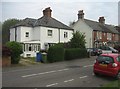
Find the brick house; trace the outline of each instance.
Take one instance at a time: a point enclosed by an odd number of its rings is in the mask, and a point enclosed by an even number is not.
[[[83,10],[79,10],[81,11],[78,11],[78,20],[70,25],[74,30],[75,31],[80,31],[82,34],[83,32],[86,37],[85,40],[86,38],[86,46],[87,48],[98,47],[102,45],[105,45],[114,46],[114,43],[115,45],[118,41],[119,43],[119,37],[118,39],[119,33],[118,31],[117,31],[115,26],[113,25],[111,25],[105,24],[105,18],[103,17],[99,17],[98,21],[94,21],[86,19],[84,19],[84,15]]]

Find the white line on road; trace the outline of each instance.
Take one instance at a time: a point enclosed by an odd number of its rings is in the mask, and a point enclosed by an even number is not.
[[[22,76],[20,77],[24,77],[23,78],[32,76],[41,75],[45,74],[52,73],[60,71],[65,71],[70,69],[60,69],[62,70],[57,70],[45,72],[42,73],[32,74]]]
[[[48,87],[53,86],[59,84],[57,83],[53,83],[55,84],[46,85],[46,87]]]
[[[82,79],[83,78],[89,77],[87,76],[81,76],[83,77],[78,77]]]
[[[88,65],[86,66],[82,66],[85,67],[89,67],[94,65]]]
[[[65,82],[70,82],[74,80],[75,79],[72,79],[64,81]]]
[[[60,70],[57,71],[63,71],[68,70],[70,69],[62,69]]]

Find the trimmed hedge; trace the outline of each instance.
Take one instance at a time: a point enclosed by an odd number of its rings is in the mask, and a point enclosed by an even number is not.
[[[84,58],[88,56],[87,50],[86,49],[76,48],[72,48],[68,49],[65,49],[65,60],[70,60],[80,58]]]
[[[52,62],[63,61],[64,59],[64,48],[63,47],[59,45],[54,45],[56,46],[51,46],[48,51],[47,56],[47,61],[51,63]]]

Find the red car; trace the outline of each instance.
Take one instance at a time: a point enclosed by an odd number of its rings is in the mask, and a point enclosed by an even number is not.
[[[109,76],[112,76],[118,79],[120,79],[120,54],[108,53],[110,54],[101,54],[100,57],[99,55],[95,61],[93,69],[94,74],[96,75],[101,74]]]

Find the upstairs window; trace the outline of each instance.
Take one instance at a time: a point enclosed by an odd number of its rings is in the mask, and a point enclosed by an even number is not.
[[[52,30],[48,30],[48,36],[51,37],[52,37]]]
[[[68,32],[64,32],[64,38],[68,38]]]
[[[29,32],[26,32],[25,37],[29,37]]]

